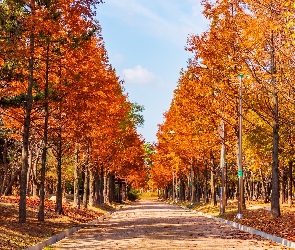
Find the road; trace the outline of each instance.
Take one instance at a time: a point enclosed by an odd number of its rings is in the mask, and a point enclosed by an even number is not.
[[[130,205],[126,205],[120,210],[115,212],[109,217],[96,225],[87,227],[80,230],[69,237],[62,240],[53,245],[53,249],[91,249],[150,249],[170,249],[174,250],[183,249],[237,249],[241,250],[280,249],[288,249],[281,245],[262,238],[258,236],[243,232],[230,226],[209,218],[204,217],[190,211],[179,207],[156,201],[150,200],[141,200]]]

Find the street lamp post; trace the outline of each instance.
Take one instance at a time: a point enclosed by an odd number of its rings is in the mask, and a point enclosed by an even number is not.
[[[239,99],[239,153],[238,172],[238,196],[238,211],[237,218],[240,219],[242,218],[242,214],[243,194],[243,177],[242,158],[242,82],[243,74],[240,74],[239,76],[240,80]]]

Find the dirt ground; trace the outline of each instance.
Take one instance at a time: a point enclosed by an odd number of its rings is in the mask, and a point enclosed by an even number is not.
[[[71,236],[60,241],[51,247],[56,250],[63,249],[154,249],[232,249],[247,250],[251,249],[255,250],[266,249],[289,249],[281,245],[262,238],[258,236],[243,232],[230,226],[211,219],[200,216],[188,210],[185,210],[179,207],[151,200],[142,200],[126,206],[114,213],[103,222],[93,226],[82,229]]]

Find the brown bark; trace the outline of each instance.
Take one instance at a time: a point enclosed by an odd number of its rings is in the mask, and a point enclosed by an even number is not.
[[[78,144],[76,144],[75,149],[75,161],[74,178],[74,199],[73,206],[79,209],[80,209],[80,204],[79,187],[79,176],[78,172],[79,166],[79,153]]]
[[[293,179],[292,172],[293,165],[293,161],[289,161],[287,182],[288,196],[288,205],[291,206],[292,206],[292,183]]]
[[[273,217],[277,217],[281,216],[279,199],[280,198],[279,189],[279,160],[278,156],[279,152],[279,118],[278,99],[277,86],[275,74],[276,74],[275,57],[275,51],[274,38],[273,31],[271,31],[270,45],[271,51],[270,50],[271,64],[271,73],[272,77],[271,79],[273,90],[273,94],[272,92],[273,98],[273,147],[272,158],[273,162],[272,171],[272,185],[271,208],[271,212]]]
[[[32,104],[32,92],[34,81],[34,58],[35,42],[34,29],[33,27],[29,39],[30,48],[29,69],[29,75],[27,93],[26,107],[24,121],[23,137],[22,156],[22,167],[20,177],[20,191],[19,214],[19,223],[26,223],[26,200],[27,182],[28,160],[29,143],[30,131],[31,116]],[[33,17],[35,6],[35,0],[31,0],[30,5],[31,3],[31,14]]]
[[[4,140],[3,158],[4,175],[2,184],[1,191],[0,195],[3,195],[4,191],[8,181],[8,169],[7,152],[7,145],[8,141],[6,137]]]
[[[46,163],[47,150],[48,130],[49,109],[48,98],[49,77],[49,53],[50,45],[48,42],[46,50],[46,62],[45,83],[45,87],[44,96],[45,100],[44,105],[44,110],[45,114],[44,121],[43,142],[42,159],[41,169],[40,188],[40,195],[39,206],[38,217],[38,221],[44,221],[44,209],[45,189],[45,183]]]

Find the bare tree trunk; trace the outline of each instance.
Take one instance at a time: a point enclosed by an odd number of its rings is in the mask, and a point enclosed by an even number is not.
[[[293,178],[292,173],[293,161],[289,161],[288,175],[288,179],[287,183],[288,187],[287,186],[288,192],[288,205],[291,206],[292,206],[292,182]]]
[[[17,181],[17,177],[20,175],[21,171],[22,168],[20,166],[20,168],[16,170],[16,171],[13,175],[11,179],[4,192],[4,196],[8,195],[9,190],[12,188],[13,184]]]
[[[44,110],[45,114],[44,121],[43,141],[42,160],[41,169],[40,190],[40,197],[39,206],[38,217],[38,221],[44,221],[44,209],[45,189],[45,183],[46,163],[47,152],[48,128],[49,110],[48,97],[49,77],[49,54],[50,44],[48,41],[46,51],[46,65],[45,80],[45,84],[44,99],[45,97]]]
[[[33,165],[32,160],[32,151],[33,150],[29,149],[28,160],[28,164],[27,181],[27,196],[31,196],[32,194],[32,182],[31,184],[32,178],[33,178],[31,174],[32,172]]]
[[[83,207],[86,208],[87,208],[87,204],[88,188],[88,171],[89,157],[89,153],[87,149],[86,161],[84,165],[84,184],[83,201]]]
[[[92,168],[91,170],[90,168],[89,175],[89,202],[90,206],[93,206],[97,205],[96,192],[96,180],[95,175],[97,175],[97,170],[96,170]]]
[[[195,203],[196,201],[196,192],[195,181],[194,166],[194,160],[192,161],[191,170],[191,184],[190,182],[191,190],[191,203]]]
[[[103,189],[104,199],[104,203],[108,203],[109,201],[109,186],[108,175],[107,171],[104,171],[103,180]]]
[[[20,177],[20,190],[19,213],[19,223],[26,223],[26,198],[27,182],[28,160],[29,142],[30,132],[31,114],[33,98],[32,95],[32,90],[34,82],[34,61],[35,39],[33,27],[29,39],[30,49],[29,70],[29,74],[27,94],[26,106],[24,122],[23,136],[22,157],[22,167]],[[31,0],[31,14],[33,17],[35,6],[35,1]]]
[[[271,79],[273,90],[273,148],[272,157],[273,161],[272,172],[272,187],[271,208],[271,212],[273,217],[278,217],[281,215],[279,197],[280,199],[279,188],[279,156],[278,158],[279,150],[279,118],[278,99],[277,86],[275,74],[276,74],[275,58],[275,54],[274,35],[273,36],[274,31],[271,31],[271,36],[270,40],[271,44],[271,50],[270,54],[271,60],[271,75],[272,75]]]
[[[204,203],[208,203],[209,202],[208,193],[208,188],[207,184],[208,178],[207,174],[208,176],[207,166],[205,166],[204,175]]]
[[[196,202],[198,202],[199,204],[201,196],[200,191],[200,174],[199,167],[197,167],[196,170]]]
[[[211,153],[212,162],[211,171],[211,178],[210,182],[211,194],[212,198],[211,196],[211,205],[216,206],[217,206],[216,194],[215,185],[215,163],[213,154]]]
[[[285,173],[284,168],[283,166],[280,170],[281,179],[280,184],[280,204],[284,204],[285,202],[285,187],[284,189],[285,185]]]
[[[73,206],[79,209],[80,209],[80,204],[79,187],[79,176],[78,172],[79,164],[79,153],[78,144],[76,144],[75,149],[75,161],[74,178],[74,199]]]
[[[56,206],[55,210],[57,214],[63,214],[62,201],[62,137],[61,124],[59,130],[58,134],[57,151],[57,166],[56,170],[57,176],[57,181],[56,198]],[[61,110],[60,111],[61,113]]]
[[[110,173],[109,176],[108,180],[109,178],[109,202],[113,202],[115,199],[115,177],[114,173]]]
[[[8,181],[8,170],[7,153],[7,147],[8,141],[6,137],[4,140],[3,158],[4,174],[4,176],[2,184],[1,191],[0,195],[3,195],[4,191]]]

